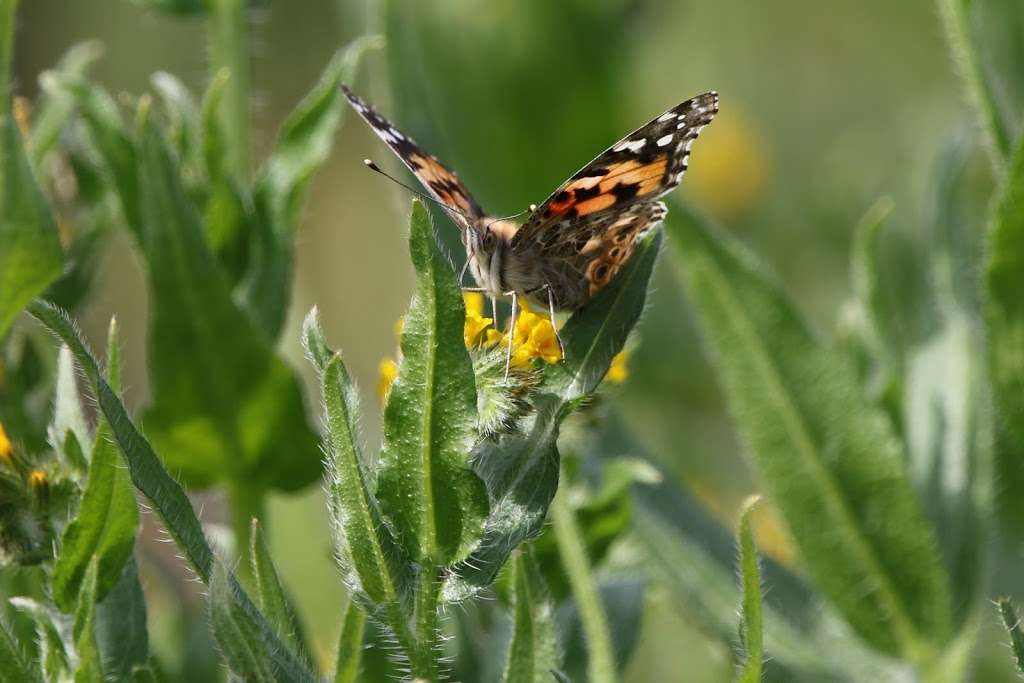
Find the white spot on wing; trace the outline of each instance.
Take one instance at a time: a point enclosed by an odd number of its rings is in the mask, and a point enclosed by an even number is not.
[[[662,137],[657,140],[656,143],[658,147],[663,147],[669,144],[673,140],[674,135],[670,133]]]
[[[672,120],[678,116],[674,111],[668,111],[662,115],[656,120],[659,122],[666,122]]]

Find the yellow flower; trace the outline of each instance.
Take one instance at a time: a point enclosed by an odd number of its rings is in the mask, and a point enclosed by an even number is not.
[[[482,317],[484,310],[484,298],[482,294],[478,292],[471,292],[465,291],[463,295],[467,316],[474,315],[477,317]]]
[[[512,361],[518,365],[526,365],[535,358],[539,358],[550,364],[558,362],[561,358],[561,353],[554,327],[548,318],[536,314],[531,311],[524,301],[517,316],[514,334],[514,347]],[[508,346],[508,335],[503,335],[500,340],[503,346]]]
[[[606,376],[607,381],[616,384],[622,384],[628,377],[628,372],[627,363],[630,352],[625,349],[614,356]]]
[[[464,297],[466,308],[466,313],[464,325],[464,341],[467,348],[472,349],[478,344],[481,335],[493,322],[492,318],[482,317],[483,307],[483,297],[479,293],[465,292]]]
[[[385,358],[380,361],[379,368],[379,377],[377,389],[379,397],[382,403],[386,400],[387,395],[393,382],[397,378],[399,370],[397,362],[391,358]]]
[[[2,424],[0,424],[0,461],[6,464],[10,464],[12,461],[13,447],[6,433]]]

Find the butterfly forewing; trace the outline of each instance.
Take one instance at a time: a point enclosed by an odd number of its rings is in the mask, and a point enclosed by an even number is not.
[[[564,230],[566,225],[584,222],[605,212],[616,211],[636,202],[655,200],[678,186],[687,167],[688,158],[693,142],[718,111],[718,93],[709,92],[686,101],[662,114],[613,145],[569,179],[535,210],[513,240],[513,248],[524,248],[530,242],[540,239],[540,234],[551,229]]]
[[[454,171],[450,170],[435,157],[425,152],[410,138],[401,132],[389,121],[350,90],[347,86],[343,85],[342,90],[353,107],[375,132],[394,152],[410,171],[414,174],[433,197],[453,210],[448,212],[461,229],[467,229],[485,216],[484,212]]]

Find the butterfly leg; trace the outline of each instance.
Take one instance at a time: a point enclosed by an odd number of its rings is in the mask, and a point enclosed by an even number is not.
[[[460,287],[464,290],[470,290],[473,288],[466,288],[462,286],[463,281],[470,264],[470,260],[467,258],[460,272],[458,280]]]
[[[513,291],[505,295],[511,295],[512,300],[511,305],[511,316],[508,336],[509,344],[506,356],[506,360],[504,377],[504,381],[507,382],[509,373],[512,354],[515,338],[515,331],[517,312],[517,293]]]
[[[547,291],[549,308],[550,322],[558,343],[560,352],[561,360],[565,360],[565,350],[563,342],[560,336],[555,314],[555,310],[552,287],[548,284],[544,285],[544,287]]]

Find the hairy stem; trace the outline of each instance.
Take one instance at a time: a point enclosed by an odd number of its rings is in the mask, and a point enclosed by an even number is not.
[[[439,656],[439,649],[438,597],[441,585],[437,571],[431,567],[424,567],[420,574],[416,600],[416,626],[417,648],[411,662],[412,673],[415,678],[433,681],[438,679],[437,661]]]
[[[607,620],[582,539],[582,532],[577,523],[574,512],[569,506],[563,487],[555,497],[550,508],[550,512],[560,557],[576,602],[587,643],[588,659],[588,677],[591,683],[614,683],[618,678]]]

